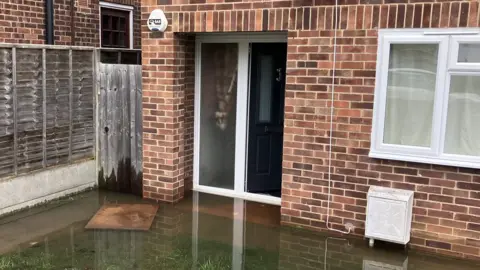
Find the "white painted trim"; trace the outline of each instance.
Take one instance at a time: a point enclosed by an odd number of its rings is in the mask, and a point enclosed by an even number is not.
[[[201,108],[201,95],[200,91],[201,87],[201,43],[197,39],[195,49],[195,74],[194,113],[194,153],[193,176],[193,185],[199,185],[200,156],[200,124],[201,114],[200,116]]]
[[[480,34],[480,31],[478,30],[466,29],[458,29],[446,30],[448,29],[442,30],[443,29],[439,30],[429,30],[424,32],[424,35],[476,35]]]
[[[451,36],[452,32],[463,34],[465,29],[452,29],[438,30],[436,36],[431,33],[427,35],[424,29],[403,30],[393,29],[381,29],[379,33],[379,39],[375,95],[374,100],[374,110],[372,127],[370,157],[423,163],[472,168],[480,168],[480,157],[445,154],[444,150],[450,82],[450,76],[454,74],[465,75],[471,74],[480,75],[480,64],[460,64],[456,61],[458,53],[458,43],[462,41],[480,43],[480,36]],[[437,61],[437,76],[434,106],[431,143],[431,147],[418,147],[387,144],[383,143],[387,92],[388,70],[391,44],[439,44],[439,51]]]
[[[134,7],[132,6],[113,3],[100,1],[99,4],[99,18],[100,16],[99,25],[100,25],[99,30],[100,47],[102,47],[101,38],[101,8],[106,8],[120,10],[129,12],[129,49],[133,49],[133,34],[134,30],[133,25],[133,13]]]
[[[120,4],[112,3],[108,2],[100,1],[100,7],[102,7],[114,9],[121,10],[130,11],[134,10],[134,7],[132,6]]]
[[[252,193],[244,192],[237,192],[234,190],[204,186],[194,185],[193,190],[199,192],[207,193],[226,197],[237,198],[245,200],[257,202],[267,204],[281,206],[281,198],[276,197],[272,196]]]
[[[480,34],[480,28],[473,28],[464,27],[460,28],[451,28],[435,29],[417,28],[403,29],[397,28],[399,29],[392,29],[384,28],[378,30],[379,35],[392,34],[406,34],[429,35],[464,35],[466,34],[471,35]]]
[[[238,71],[236,107],[235,151],[235,191],[239,192],[243,192],[246,190],[245,183],[247,177],[246,170],[247,165],[246,161],[248,149],[247,146],[247,140],[248,136],[247,132],[248,120],[248,112],[247,110],[249,102],[248,98],[249,72],[249,42],[240,42],[238,49]]]
[[[459,167],[466,168],[480,169],[480,158],[473,159],[469,161],[463,156],[455,156],[461,158],[453,159],[454,155],[442,155],[438,157],[431,157],[414,155],[410,155],[397,153],[383,152],[376,151],[370,150],[369,157],[373,158],[393,160],[412,162],[427,164],[434,164],[438,165]]]

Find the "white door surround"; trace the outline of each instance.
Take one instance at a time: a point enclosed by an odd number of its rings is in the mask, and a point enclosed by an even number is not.
[[[275,33],[256,33],[226,34],[220,33],[198,34],[196,37],[195,60],[195,91],[194,138],[194,156],[193,179],[193,189],[197,191],[219,195],[233,197],[270,204],[281,205],[281,199],[273,196],[249,193],[245,191],[247,170],[247,155],[249,98],[250,52],[250,43],[272,43],[287,42],[287,32],[277,32]],[[234,183],[234,189],[226,189],[200,185],[199,179],[200,163],[200,143],[201,75],[201,45],[208,43],[238,43],[238,51],[237,84],[235,140]]]

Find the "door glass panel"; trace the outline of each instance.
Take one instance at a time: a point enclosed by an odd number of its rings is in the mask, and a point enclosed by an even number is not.
[[[273,55],[261,55],[260,60],[259,80],[260,80],[259,84],[260,88],[259,89],[260,95],[259,99],[258,118],[259,122],[271,122],[271,108],[272,90],[273,68]]]
[[[199,184],[213,187],[234,189],[235,138],[237,74],[238,46],[236,43],[226,44],[202,44],[201,53],[201,97],[200,120],[200,153]]]
[[[432,123],[437,70],[438,48],[438,44],[392,44],[390,50],[387,90],[387,97],[384,135],[383,142],[389,144],[412,146],[429,147],[431,142]]]
[[[480,44],[459,44],[458,62],[465,63],[480,63]]]
[[[478,139],[480,132],[480,127],[479,123],[480,115],[480,90],[478,87],[480,84],[480,76],[460,75],[453,75],[451,78],[448,107],[446,135],[445,142],[445,153],[452,154],[480,156],[480,140]]]

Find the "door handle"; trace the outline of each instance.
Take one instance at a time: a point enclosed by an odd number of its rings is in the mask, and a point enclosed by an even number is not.
[[[276,81],[279,82],[281,81],[282,77],[282,68],[278,68],[276,69],[277,73],[277,76]]]

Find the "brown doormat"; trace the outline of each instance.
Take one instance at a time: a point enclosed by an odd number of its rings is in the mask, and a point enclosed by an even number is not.
[[[127,230],[138,230],[147,231],[151,226],[159,206],[158,205],[142,204],[116,204],[114,205],[105,205],[100,209],[97,212],[88,223],[85,228],[88,229],[104,229]]]

